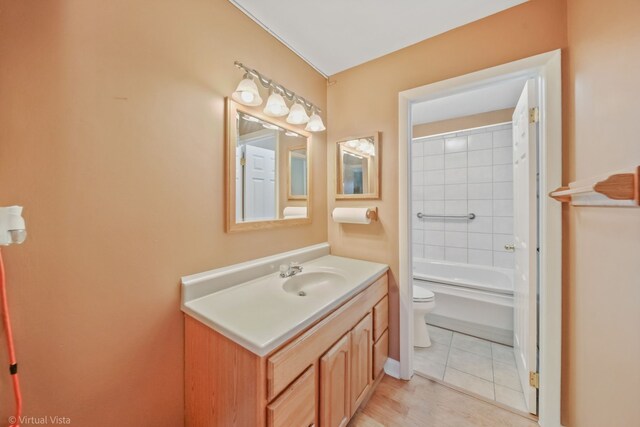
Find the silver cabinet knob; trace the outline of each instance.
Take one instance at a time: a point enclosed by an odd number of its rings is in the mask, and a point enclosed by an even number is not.
[[[513,244],[505,244],[504,247],[505,250],[510,251],[514,251],[515,249],[515,245]]]

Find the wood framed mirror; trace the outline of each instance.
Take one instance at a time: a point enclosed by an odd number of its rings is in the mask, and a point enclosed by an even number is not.
[[[226,202],[226,230],[230,232],[296,225],[311,222],[311,160],[311,134],[293,126],[280,119],[267,116],[253,108],[244,106],[227,98],[226,103]]]
[[[337,184],[336,193],[336,199],[380,199],[380,156],[380,132],[370,132],[358,137],[345,138],[337,142],[336,152],[337,158],[336,180]]]

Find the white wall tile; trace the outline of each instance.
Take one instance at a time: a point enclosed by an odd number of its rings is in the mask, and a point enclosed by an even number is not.
[[[445,170],[445,184],[459,184],[467,182],[467,168],[456,168],[454,169],[449,169]]]
[[[414,157],[419,157],[423,156],[424,151],[423,147],[424,147],[423,142],[418,140],[418,141],[414,140],[412,143],[411,152],[411,156]]]
[[[493,165],[504,164],[513,164],[513,151],[511,147],[497,148],[493,149]]]
[[[513,183],[509,181],[510,182],[499,182],[493,183],[493,199],[513,199]]]
[[[444,225],[444,229],[447,231],[460,231],[467,232],[468,230],[468,226],[467,222],[469,222],[465,219],[455,219],[449,218],[445,220]]]
[[[439,246],[425,245],[424,248],[424,257],[428,259],[437,260],[444,260],[445,258],[445,250],[444,246]]]
[[[445,169],[458,168],[467,167],[467,152],[458,152],[460,153],[445,154],[445,162],[444,160]]]
[[[493,170],[491,166],[485,166],[481,167],[468,167],[468,183],[485,183],[492,182]]]
[[[445,185],[429,185],[424,187],[424,200],[428,201],[437,200],[444,200],[445,192]]]
[[[493,232],[503,234],[512,234],[514,230],[513,229],[513,217],[493,217]]]
[[[458,137],[454,138],[445,138],[445,153],[451,153],[465,151],[467,150],[467,137]]]
[[[423,157],[413,156],[412,159],[412,164],[411,169],[412,167],[412,172],[422,171],[424,163],[423,162]]]
[[[444,230],[444,219],[440,218],[424,218],[418,221],[422,221],[423,227],[421,227],[425,230],[440,230],[440,231]]]
[[[444,188],[445,200],[467,200],[467,184],[451,184],[449,185],[445,185]]]
[[[435,171],[427,171],[423,173],[423,185],[435,185],[444,184],[445,178],[445,174],[444,170],[439,170]]]
[[[513,181],[513,167],[510,163],[509,165],[493,165],[493,182]]]
[[[493,147],[496,148],[510,146],[512,146],[512,129],[502,130],[493,132]]]
[[[493,252],[493,258],[494,266],[504,268],[514,269],[514,254],[511,252]]]
[[[472,151],[468,152],[468,166],[472,167],[479,166],[487,166],[492,165],[493,161],[493,150],[489,149],[490,150],[484,150]]]
[[[445,215],[467,215],[468,205],[467,207],[468,201],[466,200],[445,200]]]
[[[466,263],[467,261],[467,249],[461,248],[445,247],[445,260],[453,262],[457,262]]]
[[[497,252],[509,252],[503,247],[506,245],[510,245],[514,243],[513,235],[499,234],[493,234],[493,250]]]
[[[412,200],[424,200],[425,196],[424,189],[425,187],[421,185],[413,185],[412,188],[411,192],[412,196]]]
[[[485,250],[469,249],[468,252],[468,263],[471,264],[493,266],[493,252],[489,250]]]
[[[432,156],[426,156],[422,159],[424,159],[424,170],[428,171],[444,169],[444,155],[434,155]]]
[[[457,232],[445,231],[445,247],[467,248],[467,232]]]
[[[493,204],[491,200],[468,200],[468,207],[469,213],[473,213],[478,216],[491,216],[493,213]]]
[[[468,248],[475,249],[481,249],[491,251],[493,247],[493,239],[492,234],[488,233],[468,233]]]
[[[423,239],[424,244],[435,246],[444,246],[445,242],[445,231],[425,230],[424,233],[424,241]]]
[[[492,216],[477,216],[473,219],[468,222],[468,232],[488,233],[492,233],[493,226],[492,221]]]
[[[506,216],[513,216],[514,212],[513,207],[513,200],[509,199],[504,199],[500,200],[493,200],[493,216],[501,217]]]
[[[433,201],[425,201],[422,207],[421,212],[425,214],[436,215],[444,215],[444,201],[440,200],[435,200]]]
[[[468,183],[468,198],[471,200],[485,200],[492,199],[493,189],[491,183]]]
[[[423,231],[418,229],[419,230],[414,229],[412,232],[412,243],[415,244],[423,244],[424,242],[424,233]]]
[[[412,171],[412,178],[411,182],[412,186],[415,185],[423,185],[425,173],[421,171]]]
[[[468,151],[488,149],[492,148],[492,132],[487,132],[485,133],[473,134],[468,136]]]
[[[421,244],[413,244],[412,247],[412,256],[415,258],[423,258],[424,256],[424,246]]]
[[[425,156],[432,155],[444,154],[444,139],[438,139],[436,140],[430,140],[424,141],[424,147],[423,151]]]

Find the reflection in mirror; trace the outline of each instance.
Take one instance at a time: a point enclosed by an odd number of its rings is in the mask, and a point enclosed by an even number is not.
[[[308,134],[290,128],[276,119],[266,117],[259,113],[247,111],[241,106],[229,100],[228,154],[228,172],[229,184],[227,206],[228,213],[227,222],[227,230],[253,229],[268,226],[281,225],[273,223],[285,219],[307,219],[307,202],[309,169],[307,161],[308,145]]]
[[[373,199],[379,197],[379,141],[378,134],[375,133],[371,135],[339,142],[337,147],[338,179],[337,178],[338,185],[336,198],[350,198]]]
[[[289,147],[289,157],[288,196],[289,200],[294,200],[298,199],[302,200],[306,200],[307,196],[307,149],[305,144],[301,146],[293,147]]]

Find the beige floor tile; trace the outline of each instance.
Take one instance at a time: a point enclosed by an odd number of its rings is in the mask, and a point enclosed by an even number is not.
[[[443,381],[446,366],[443,364],[437,363],[427,359],[415,358],[413,366],[415,372],[421,374]]]
[[[414,358],[418,358],[432,361],[443,365],[447,363],[448,356],[450,348],[446,345],[436,342],[432,341],[432,345],[428,348],[424,348],[414,347]]]
[[[493,360],[493,364],[494,380],[495,383],[509,388],[515,391],[522,392],[521,384],[518,373],[517,368],[511,365],[502,363],[495,360]]]
[[[486,357],[452,347],[449,353],[447,367],[451,367],[459,371],[476,376],[488,381],[493,382],[493,371],[492,358]]]
[[[452,331],[435,326],[431,325],[426,325],[429,332],[430,336],[432,342],[437,342],[445,345],[450,346],[453,334]]]
[[[491,342],[478,338],[454,332],[453,335],[451,345],[453,347],[473,353],[483,356],[491,358],[492,357]]]
[[[481,378],[459,371],[447,365],[444,378],[444,381],[452,385],[490,399],[494,399],[494,384]]]
[[[513,347],[511,347],[495,343],[491,343],[492,357],[496,361],[510,365],[515,367],[516,366],[514,354]]]
[[[495,384],[495,400],[500,403],[504,404],[513,408],[524,412],[528,412],[525,403],[523,393],[515,391],[507,387],[502,386],[498,384]]]

